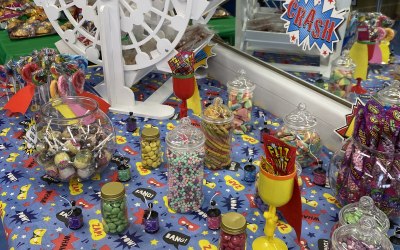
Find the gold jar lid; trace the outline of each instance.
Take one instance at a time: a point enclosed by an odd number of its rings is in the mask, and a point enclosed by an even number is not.
[[[101,197],[106,200],[115,200],[119,199],[125,195],[125,189],[123,184],[119,182],[109,182],[102,186],[101,191]]]
[[[151,139],[155,139],[159,138],[160,134],[159,130],[158,128],[150,127],[145,127],[144,129],[143,127],[142,134],[142,138]]]
[[[246,218],[242,215],[238,213],[234,212],[225,213],[222,217],[221,229],[225,232],[232,235],[236,235],[245,232],[247,225]]]

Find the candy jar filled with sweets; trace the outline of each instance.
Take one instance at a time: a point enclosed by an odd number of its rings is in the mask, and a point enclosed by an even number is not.
[[[349,51],[345,50],[341,56],[334,61],[332,67],[330,80],[332,81],[333,85],[333,93],[341,97],[346,97],[350,92],[352,85],[353,76],[356,66],[355,64],[349,55]]]
[[[396,80],[393,80],[390,85],[379,91],[377,93],[376,97],[379,102],[386,108],[394,107],[396,106],[400,106],[400,81]]]
[[[147,169],[154,169],[159,167],[162,161],[162,153],[161,148],[160,133],[158,128],[154,127],[146,127],[142,129],[141,140],[141,148],[142,166]]]
[[[88,179],[96,173],[102,172],[108,165],[111,160],[115,147],[115,136],[113,127],[111,122],[105,113],[100,110],[96,101],[86,97],[61,97],[63,98],[54,99],[41,108],[34,135],[30,140],[35,141],[35,154],[37,162],[42,166],[47,174],[61,181],[68,181],[72,178],[76,177],[80,180]]]
[[[341,226],[349,224],[355,224],[359,222],[362,217],[370,217],[375,220],[376,228],[383,234],[387,234],[388,230],[389,230],[390,224],[389,220],[385,214],[374,205],[374,202],[370,196],[364,196],[360,198],[359,202],[352,203],[345,206],[340,210],[339,215],[339,219],[338,226]]]
[[[284,125],[280,131],[276,135],[276,137],[288,144],[296,147],[296,161],[304,168],[316,163],[317,163],[318,159],[322,146],[320,137],[315,128],[317,124],[316,117],[306,110],[306,105],[302,103],[299,103],[296,110],[287,115],[284,119]]]
[[[119,182],[109,182],[102,186],[101,191],[101,208],[103,227],[105,232],[111,234],[120,234],[124,232],[128,228],[129,224],[128,216],[127,211],[125,192],[125,188],[123,184]]]
[[[233,124],[234,128],[233,132],[236,134],[243,134],[251,130],[251,119],[253,103],[252,102],[254,89],[256,85],[246,78],[245,71],[241,70],[238,77],[232,81],[227,83],[228,97],[228,107],[233,111],[234,117]]]
[[[375,220],[370,217],[362,217],[358,223],[346,225],[339,227],[333,234],[331,242],[331,250],[348,250],[352,249],[363,250],[394,250],[393,246],[388,238],[378,230],[376,228]]]
[[[230,212],[223,215],[222,214],[221,231],[219,245],[219,250],[230,250],[234,249],[241,250],[246,250],[246,244],[247,236],[246,231],[247,225],[246,218],[242,215],[238,213],[234,212]]]
[[[204,146],[205,140],[205,136],[201,130],[191,125],[191,120],[187,117],[181,119],[180,124],[173,130],[167,133],[166,138],[167,147],[166,154],[168,162],[168,204],[173,210],[179,213],[183,213],[192,212],[200,208],[204,200],[203,189],[204,162],[205,152]]]
[[[205,146],[205,166],[213,170],[219,170],[231,164],[231,140],[233,128],[233,122],[234,116],[228,107],[224,105],[221,98],[218,97],[214,99],[213,104],[210,105],[203,111],[201,125],[203,131],[206,139]]]

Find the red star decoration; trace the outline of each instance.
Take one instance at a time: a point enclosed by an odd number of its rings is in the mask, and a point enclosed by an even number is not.
[[[25,227],[24,231],[25,230],[27,232],[28,232],[32,229],[29,227]]]
[[[76,237],[75,238],[74,233],[68,234],[70,235],[65,235],[60,233],[58,237],[58,238],[55,239],[51,241],[55,246],[53,249],[61,249],[61,245],[63,245],[63,249],[76,249],[72,244],[76,241],[80,239]],[[65,248],[64,246],[65,244]]]
[[[11,187],[14,189],[14,190],[18,188],[18,185],[15,185]]]
[[[58,196],[58,192],[54,191],[55,190],[51,190],[41,189],[43,190],[39,192],[35,192],[35,193],[37,196],[37,198],[33,201],[37,202],[41,202],[39,203],[46,204],[52,202],[53,202],[55,197]]]
[[[116,171],[114,171],[109,177],[110,180],[114,182],[118,180],[118,172]]]
[[[26,202],[22,204],[24,205],[22,206],[26,207],[30,206],[30,203],[28,202]]]
[[[325,49],[323,52],[323,55],[327,55],[327,51]]]
[[[100,250],[111,250],[109,246],[107,245],[105,245],[101,247]]]
[[[336,1],[334,0],[328,0],[329,3],[332,4]]]
[[[295,41],[296,40],[296,36],[292,35],[291,38],[292,41]]]
[[[319,216],[319,214],[315,214],[310,212],[309,210],[305,210],[303,213],[303,220],[305,220],[310,226],[313,222],[316,223],[320,223]]]
[[[144,209],[140,208],[139,208],[138,212],[134,213],[135,218],[136,216],[136,221],[135,219],[134,224],[140,224],[138,225],[142,224],[142,221],[144,213],[145,212]]]

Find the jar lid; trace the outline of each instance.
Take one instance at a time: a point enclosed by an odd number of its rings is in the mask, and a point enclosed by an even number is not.
[[[230,122],[232,121],[234,117],[232,111],[225,105],[224,105],[222,100],[220,97],[216,97],[211,105],[210,105],[203,111],[202,118],[203,119],[209,122],[214,123],[225,123]]]
[[[110,200],[115,200],[120,198],[124,196],[125,194],[125,189],[123,184],[119,182],[109,182],[102,186],[101,191],[101,196],[103,199]]]
[[[246,76],[246,73],[243,69],[239,71],[237,77],[232,81],[227,83],[228,88],[231,88],[237,90],[246,90],[253,91],[255,88],[255,84],[249,80]]]
[[[341,225],[358,223],[360,219],[364,216],[369,217],[375,220],[375,223],[380,232],[386,234],[390,227],[390,223],[388,218],[380,209],[376,207],[372,198],[368,196],[364,196],[360,198],[359,202],[352,203],[345,206],[340,210],[339,215],[339,221]]]
[[[347,225],[342,226],[335,230],[332,237],[332,243],[333,249],[341,250],[354,249],[361,249],[361,246],[370,246],[375,249],[389,250],[393,250],[393,246],[388,238],[378,230],[375,229],[376,227],[375,221],[370,217],[362,217],[359,222],[359,223]],[[350,249],[350,243],[353,246]]]
[[[160,135],[159,129],[154,127],[145,127],[144,129],[143,127],[142,134],[142,138],[153,138],[155,139],[159,137]]]
[[[296,130],[309,129],[315,127],[317,124],[316,117],[306,110],[306,105],[303,103],[299,103],[296,110],[293,111],[287,115],[284,119],[284,121],[285,125],[292,129]]]
[[[380,101],[385,105],[400,105],[400,81],[396,80],[394,80],[391,85],[388,86],[378,92],[377,94],[379,101]]]
[[[238,213],[234,212],[228,212],[230,213],[223,214],[222,217],[221,229],[225,232],[229,234],[236,235],[245,232],[246,228],[247,228],[247,224],[246,220],[244,216]]]
[[[356,68],[356,64],[355,64],[350,56],[349,50],[344,50],[341,56],[336,59],[334,63],[335,66],[345,67],[349,68],[354,69]]]
[[[191,124],[190,118],[186,117],[180,120],[180,124],[173,130],[167,133],[166,138],[166,142],[169,147],[180,149],[191,149],[203,145],[205,141],[205,137],[202,131]]]

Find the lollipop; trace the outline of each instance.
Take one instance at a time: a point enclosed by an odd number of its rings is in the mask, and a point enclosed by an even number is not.
[[[72,76],[72,83],[75,90],[77,94],[79,94],[83,93],[83,88],[85,81],[85,77],[84,73],[80,70],[77,70]]]
[[[60,96],[64,96],[68,95],[69,89],[68,82],[66,78],[66,76],[62,75],[60,76],[59,77],[57,83],[58,92]]]
[[[40,69],[38,65],[35,63],[32,62],[27,64],[22,68],[22,78],[25,80],[23,81],[30,82],[32,79],[32,73]]]
[[[47,83],[47,74],[44,69],[39,69],[32,73],[32,83],[37,86],[40,86],[46,83]]]

